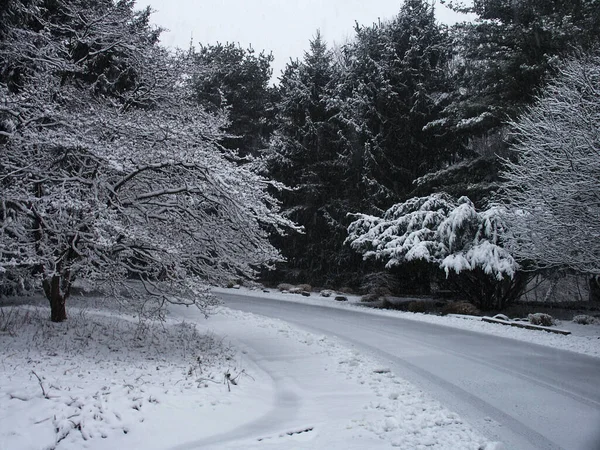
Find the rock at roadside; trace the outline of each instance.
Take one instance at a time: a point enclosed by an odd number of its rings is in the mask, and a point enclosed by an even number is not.
[[[320,292],[320,296],[328,298],[335,294],[335,292],[331,290],[325,289]]]
[[[335,301],[343,302],[344,301],[348,301],[347,297],[339,295],[335,297]]]
[[[507,316],[503,314],[496,314],[496,315],[492,317],[495,319],[507,321],[510,321],[511,319]]]
[[[302,296],[309,297],[311,295],[310,292],[304,291],[302,291],[301,294]]]

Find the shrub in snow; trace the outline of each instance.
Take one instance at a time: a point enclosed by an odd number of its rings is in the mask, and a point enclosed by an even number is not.
[[[551,326],[555,324],[555,320],[551,315],[544,313],[535,313],[533,314],[529,314],[528,317],[529,322],[534,325],[547,326]]]
[[[297,287],[302,291],[311,292],[312,290],[312,286],[308,284],[299,284]]]
[[[350,287],[346,286],[345,286],[338,289],[339,292],[342,293],[350,295],[354,295],[355,293],[354,289]]]
[[[588,315],[577,315],[573,317],[573,322],[579,324],[586,325],[590,325],[599,323],[600,321],[596,318],[592,316]]]
[[[425,313],[434,310],[435,306],[436,305],[432,302],[424,301],[413,301],[408,304],[407,308],[409,312],[418,313]]]
[[[442,310],[442,315],[452,314],[471,315],[476,316],[481,314],[478,308],[471,303],[462,301],[456,302],[451,302],[446,305]]]
[[[444,193],[437,193],[426,197],[414,198],[391,207],[380,217],[361,214],[354,215],[357,219],[349,225],[347,242],[367,259],[369,258],[386,261],[387,268],[418,260],[437,265],[468,299],[482,308],[502,308],[520,295],[525,284],[527,277],[518,271],[519,265],[503,245],[505,229],[501,208],[493,207],[479,212],[466,196],[457,200]]]
[[[371,294],[367,294],[362,296],[361,298],[361,302],[365,302],[366,303],[378,301],[381,297],[379,295],[372,293]]]
[[[394,292],[397,291],[399,283],[394,275],[385,271],[377,272],[366,274],[362,280],[360,291],[366,294],[374,294],[380,296],[386,296],[390,295]]]

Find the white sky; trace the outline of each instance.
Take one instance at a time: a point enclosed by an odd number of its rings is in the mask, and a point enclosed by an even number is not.
[[[400,11],[402,1],[396,0],[138,0],[138,7],[151,6],[156,12],[153,16],[153,22],[170,30],[162,35],[162,43],[168,46],[187,48],[190,42],[208,44],[219,42],[235,42],[246,48],[251,45],[257,51],[263,50],[274,53],[274,77],[278,77],[289,60],[302,57],[317,29],[328,43],[341,43],[354,35],[355,22],[366,25],[393,17]],[[439,21],[450,24],[464,18],[437,3],[436,12]]]

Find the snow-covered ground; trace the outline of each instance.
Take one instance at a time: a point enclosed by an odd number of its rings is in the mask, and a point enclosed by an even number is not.
[[[49,309],[39,306],[0,307],[0,449],[103,449],[107,448],[182,449],[371,449],[397,447],[403,449],[500,449],[500,444],[488,442],[457,415],[370,357],[344,346],[336,339],[299,330],[283,322],[219,307],[208,320],[193,308],[174,307],[165,324],[140,324],[134,317],[111,309],[70,308],[70,320],[59,325],[48,322]]]
[[[309,298],[296,294],[284,293],[273,290],[266,292],[241,287],[239,290],[215,288],[214,293],[225,292],[251,296],[257,295],[282,301],[294,302],[345,309],[355,309],[360,308],[361,312],[369,314],[386,316],[418,321],[459,328],[523,341],[551,347],[559,349],[572,351],[593,356],[600,357],[600,324],[590,325],[582,325],[567,321],[558,321],[556,328],[571,331],[572,335],[562,335],[539,331],[520,329],[502,325],[484,322],[475,317],[461,316],[440,316],[391,310],[386,310],[370,308],[360,304],[360,297],[343,294],[349,301],[345,302],[335,301],[333,297],[324,298],[313,292]]]

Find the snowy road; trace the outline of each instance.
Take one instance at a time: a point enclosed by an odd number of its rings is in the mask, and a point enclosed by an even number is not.
[[[490,439],[503,442],[508,449],[524,450],[535,449],[600,450],[600,359],[508,339],[453,328],[370,314],[366,312],[338,309],[277,300],[255,296],[221,293],[226,305],[232,308],[280,319],[314,332],[338,337],[365,354],[371,354],[389,366],[393,372],[426,390],[473,425]]]

